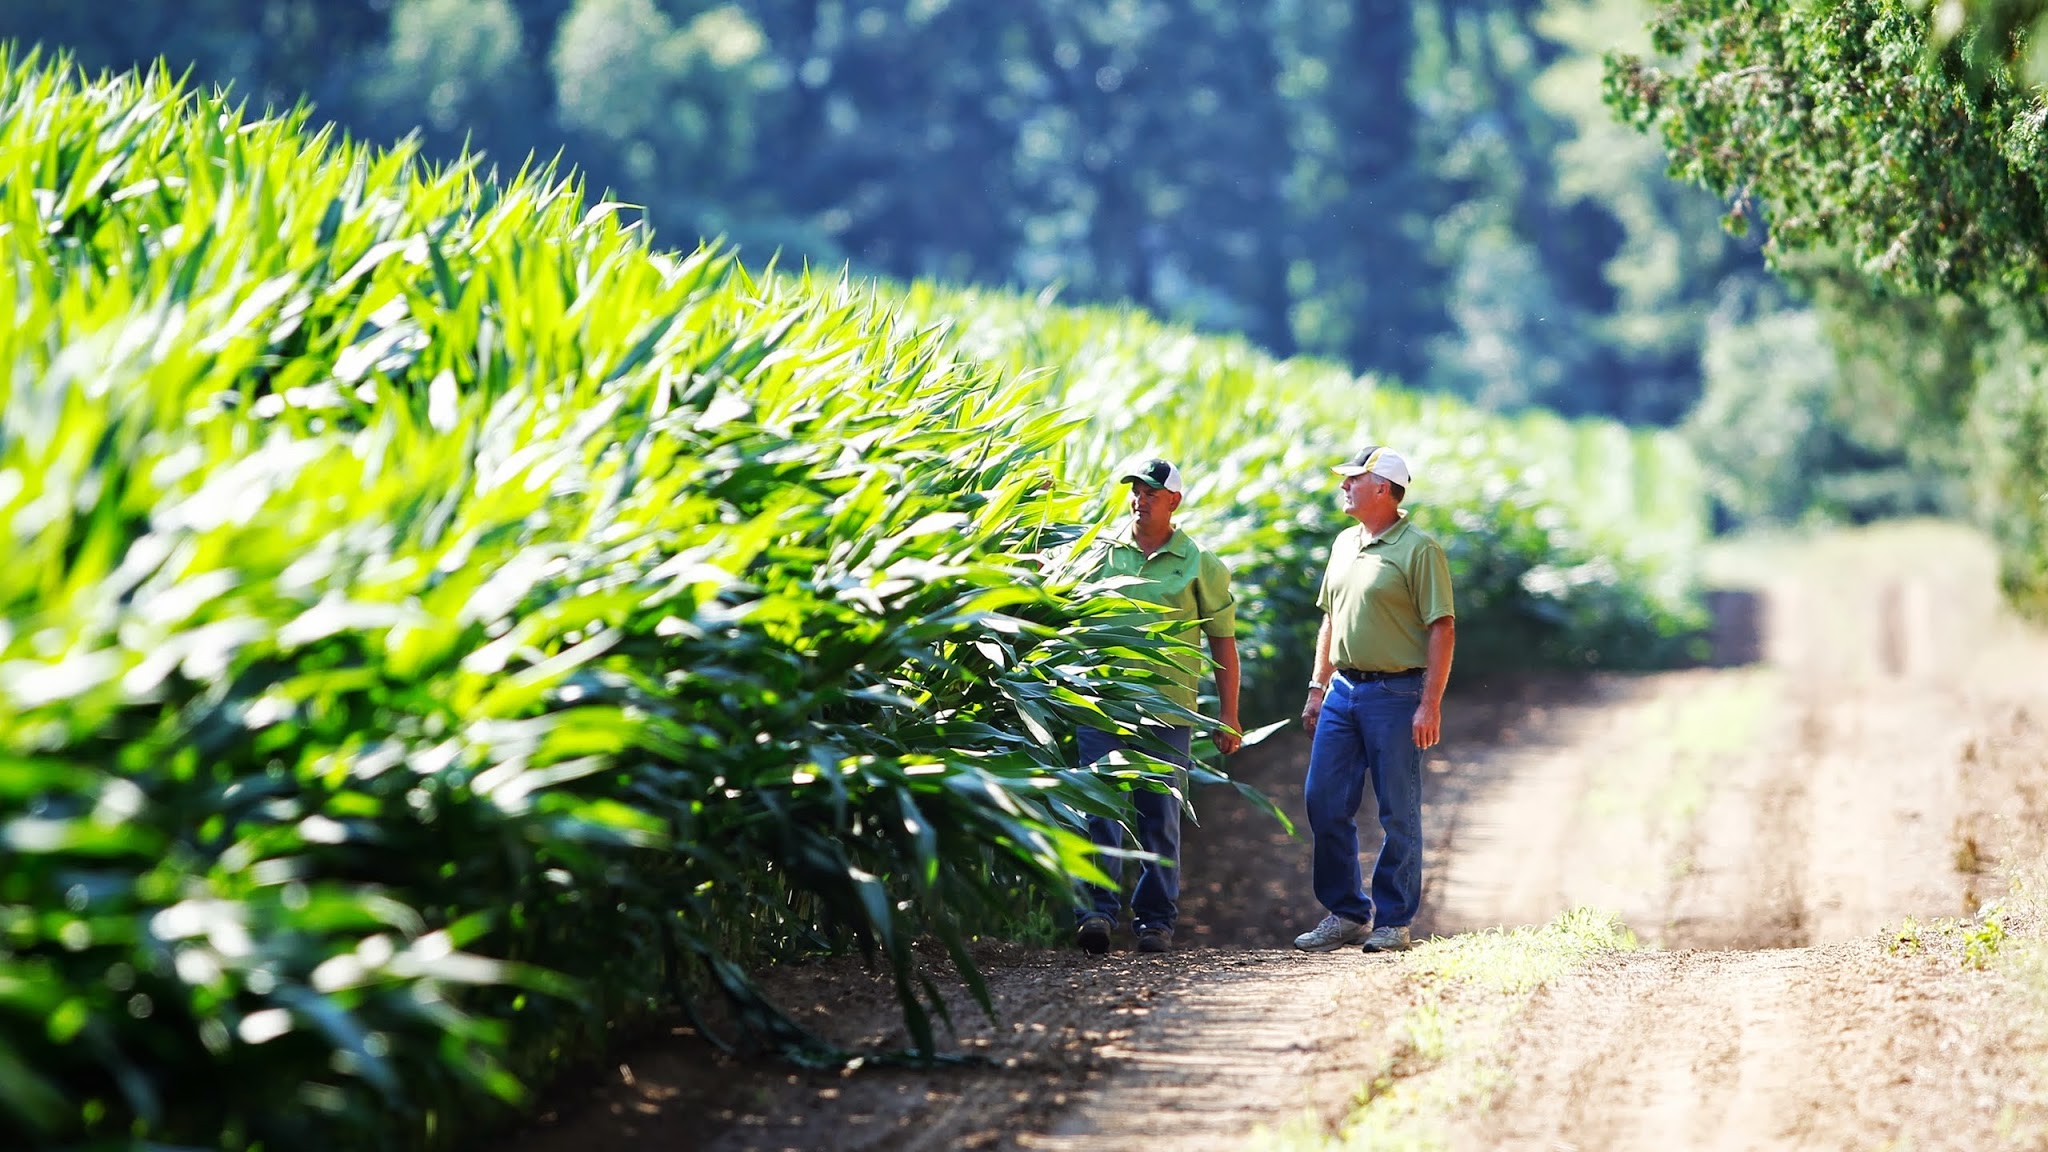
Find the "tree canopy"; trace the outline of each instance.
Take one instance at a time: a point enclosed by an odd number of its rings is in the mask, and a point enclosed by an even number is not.
[[[1957,293],[2020,306],[2037,320],[2048,320],[2043,136],[2048,107],[2005,66],[1971,69],[1974,42],[1993,33],[1987,27],[1938,45],[1925,7],[1896,0],[1834,0],[1813,4],[1776,0],[1690,0],[1665,9],[1652,27],[1658,51],[1689,63],[1659,67],[1638,57],[1617,57],[1608,75],[1614,104],[1631,122],[1658,131],[1671,152],[1673,172],[1735,199],[1731,225],[1767,209],[1773,252],[1824,252],[1887,285],[1912,293]]]

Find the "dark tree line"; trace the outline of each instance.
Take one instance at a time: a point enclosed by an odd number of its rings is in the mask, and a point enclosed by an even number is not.
[[[1663,179],[1663,155],[1619,133],[1598,101],[1598,53],[1641,32],[1641,0],[1043,0],[998,5],[947,0],[255,0],[13,0],[0,11],[0,35],[68,50],[89,67],[126,67],[160,58],[264,105],[312,100],[320,114],[375,140],[417,132],[428,157],[454,157],[466,144],[504,167],[557,156],[646,210],[658,233],[677,245],[722,234],[754,260],[852,262],[858,271],[1060,290],[1067,300],[1125,300],[1211,328],[1241,330],[1279,353],[1308,353],[1507,407],[1532,404],[1669,424],[1691,409],[1700,392],[1700,347],[1733,282],[1765,284],[1755,253],[1714,227],[1715,202]]]

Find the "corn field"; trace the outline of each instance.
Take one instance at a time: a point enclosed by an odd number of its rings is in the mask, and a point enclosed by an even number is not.
[[[457,1146],[627,1021],[679,1006],[727,1041],[771,1045],[798,1059],[837,1059],[759,998],[747,973],[763,961],[828,948],[861,950],[894,976],[912,1037],[929,1054],[940,1000],[915,943],[930,941],[981,992],[965,947],[1096,874],[1080,822],[1127,812],[1131,770],[1073,771],[1065,737],[1078,721],[1119,727],[1166,708],[1153,680],[1109,661],[1164,657],[1169,642],[1065,577],[1060,560],[1102,520],[1107,461],[1157,445],[1189,466],[1199,527],[1240,563],[1267,660],[1289,654],[1330,519],[1324,468],[1367,428],[1335,424],[1361,397],[1438,477],[1423,504],[1454,551],[1473,611],[1530,612],[1528,658],[1566,656],[1622,636],[1644,660],[1681,630],[1682,593],[1663,586],[1698,519],[1678,466],[1634,438],[1529,418],[1505,422],[1389,389],[1341,393],[1337,374],[1124,318],[832,280],[753,276],[716,249],[668,254],[560,173],[438,169],[184,89],[163,73],[84,78],[63,62],[0,55],[0,359],[0,525],[9,553],[0,593],[0,1147],[392,1148]],[[1660,500],[1666,535],[1636,536]],[[1636,518],[1598,532],[1587,525],[1618,508]]]

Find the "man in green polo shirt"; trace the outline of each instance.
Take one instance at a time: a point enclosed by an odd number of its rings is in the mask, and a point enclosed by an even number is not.
[[[1239,665],[1235,636],[1235,607],[1228,568],[1174,525],[1173,518],[1183,499],[1181,472],[1168,461],[1153,458],[1119,477],[1130,486],[1130,524],[1098,544],[1089,558],[1093,580],[1122,578],[1112,590],[1118,595],[1156,607],[1164,618],[1184,624],[1170,635],[1192,646],[1198,635],[1206,636],[1213,661],[1222,729],[1213,734],[1217,748],[1228,755],[1241,745],[1238,711]],[[1166,952],[1177,920],[1181,802],[1175,795],[1146,789],[1132,792],[1139,846],[1163,859],[1143,862],[1132,900],[1133,927],[1139,952]],[[1090,953],[1106,953],[1119,907],[1119,887],[1088,887],[1076,915],[1075,943]],[[1162,690],[1170,700],[1191,712],[1196,711],[1201,660],[1194,652],[1180,653],[1171,680]],[[1085,726],[1077,732],[1079,761],[1085,767],[1126,746],[1122,737]],[[1159,757],[1189,767],[1193,729],[1187,725],[1161,723],[1149,733],[1172,752]],[[1088,821],[1091,838],[1102,848],[1120,848],[1124,836],[1118,822],[1095,816]],[[1120,881],[1120,858],[1102,855],[1097,861],[1112,882]]]
[[[1302,722],[1313,738],[1306,783],[1306,807],[1312,835],[1314,892],[1329,915],[1294,941],[1302,951],[1328,951],[1361,941],[1366,952],[1404,949],[1422,895],[1421,751],[1438,743],[1442,704],[1456,637],[1449,563],[1439,543],[1409,523],[1400,509],[1411,476],[1405,460],[1387,448],[1371,445],[1337,466],[1343,511],[1359,523],[1341,532],[1332,547],[1318,602],[1324,613]],[[1373,869],[1370,897],[1363,887],[1356,818],[1367,779],[1372,783],[1385,840]]]

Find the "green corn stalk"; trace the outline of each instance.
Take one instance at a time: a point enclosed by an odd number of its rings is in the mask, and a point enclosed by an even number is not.
[[[0,1132],[11,1147],[134,1140],[225,1147],[383,1147],[445,1143],[653,1002],[727,999],[741,1040],[834,1059],[757,996],[746,973],[763,960],[818,945],[864,948],[894,975],[916,1046],[930,1055],[941,999],[914,942],[936,940],[987,1005],[966,941],[1016,920],[1019,891],[1050,900],[1097,873],[1080,819],[1127,815],[1129,779],[1071,769],[1061,736],[1079,720],[1128,724],[1164,705],[1153,686],[1110,667],[1107,650],[1164,656],[1168,645],[1050,579],[1083,502],[1059,481],[1056,448],[1072,424],[902,317],[865,285],[755,280],[715,250],[669,255],[547,169],[499,183],[305,131],[302,111],[262,120],[154,74],[92,78],[33,58],[0,60],[0,272],[18,306],[0,317],[0,517],[12,561],[0,575],[0,847]]]

